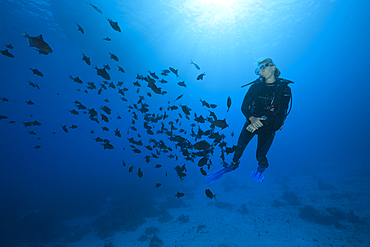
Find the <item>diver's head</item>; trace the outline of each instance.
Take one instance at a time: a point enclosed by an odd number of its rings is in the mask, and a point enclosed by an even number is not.
[[[259,75],[264,78],[264,79],[268,84],[268,82],[272,83],[273,82],[277,79],[280,74],[280,72],[276,67],[276,66],[272,60],[271,58],[266,58],[259,60],[257,63],[257,67],[255,71],[256,75]]]

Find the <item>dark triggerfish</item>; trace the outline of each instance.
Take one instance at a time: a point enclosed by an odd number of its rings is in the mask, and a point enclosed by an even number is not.
[[[97,71],[97,75],[99,75],[105,79],[108,80],[110,80],[110,76],[105,69],[105,67],[102,69],[100,69],[95,66],[94,67]]]
[[[14,55],[10,53],[6,48],[5,50],[1,51],[0,51],[2,55],[8,56],[9,57],[14,58]]]
[[[28,38],[29,43],[29,47],[35,47],[37,48],[41,51],[47,53],[51,53],[52,51],[51,47],[43,40],[42,34],[36,37],[31,37],[26,33],[16,29],[14,26],[13,29],[17,31],[22,37]]]
[[[206,196],[210,198],[211,199],[215,198],[216,199],[217,194],[213,194],[209,189],[206,189],[205,192]]]
[[[227,108],[228,106],[227,113],[229,111],[231,104],[231,99],[229,96],[227,99]]]
[[[111,26],[115,31],[120,32],[121,32],[121,30],[119,26],[118,27],[118,22],[115,22],[108,18],[107,19],[109,22]]]

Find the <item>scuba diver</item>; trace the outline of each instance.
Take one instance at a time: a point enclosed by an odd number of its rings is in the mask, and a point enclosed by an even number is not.
[[[280,72],[276,67],[271,58],[266,58],[259,61],[255,73],[261,77],[256,80],[241,87],[244,87],[252,84],[244,98],[241,109],[246,119],[245,123],[238,139],[238,144],[234,154],[232,163],[220,170],[210,173],[206,177],[206,181],[210,183],[214,182],[228,172],[235,170],[239,165],[239,161],[246,147],[252,138],[256,135],[258,136],[258,141],[256,155],[258,166],[256,171],[252,171],[249,175],[256,181],[262,182],[265,179],[263,173],[269,165],[266,156],[270,148],[275,136],[275,132],[281,129],[284,122],[291,109],[292,104],[288,105],[292,98],[291,90],[288,84],[293,82],[288,80],[279,78]]]

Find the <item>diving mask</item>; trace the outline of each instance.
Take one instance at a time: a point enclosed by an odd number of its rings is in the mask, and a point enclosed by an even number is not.
[[[266,67],[270,66],[274,66],[276,65],[272,62],[268,63],[265,63],[267,64],[261,63],[255,70],[255,74],[258,75],[259,75],[259,73],[260,71],[265,72],[263,71],[267,68]]]

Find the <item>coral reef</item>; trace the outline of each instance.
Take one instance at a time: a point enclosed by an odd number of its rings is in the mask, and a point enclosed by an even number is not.
[[[171,219],[172,221],[173,216],[172,216],[166,211],[164,212],[159,216],[158,221],[162,223],[169,222]]]
[[[154,202],[150,200],[141,199],[137,199],[134,201],[126,201],[128,200],[117,201],[107,210],[106,214],[102,215],[96,219],[92,222],[92,226],[97,230],[97,235],[102,239],[113,236],[116,232],[123,231],[134,231],[145,222],[147,217],[155,217],[159,211],[153,206]]]
[[[189,221],[189,215],[186,215],[182,214],[182,215],[178,217],[177,221],[181,223],[188,223]]]
[[[155,234],[150,241],[149,246],[150,247],[159,247],[163,246],[163,241]]]
[[[333,217],[331,217],[314,208],[313,206],[308,206],[306,205],[299,209],[300,211],[300,218],[305,220],[319,224],[326,225],[330,225],[334,223],[334,221]]]
[[[229,203],[227,203],[216,201],[215,204],[216,207],[222,209],[232,209],[233,207],[233,205]]]
[[[332,207],[324,209],[330,214],[326,213],[316,209],[312,206],[308,206],[306,205],[299,209],[300,211],[300,218],[308,221],[311,222],[327,226],[333,224],[337,229],[341,229],[345,228],[339,221],[346,221],[353,224],[358,224],[360,225],[366,223],[366,221],[358,216],[354,214],[352,210],[349,210],[349,213],[346,213],[342,211],[342,210],[335,207]]]
[[[288,192],[290,191],[285,190],[283,194],[283,199],[287,201],[289,205],[294,206],[300,206],[301,204],[299,199],[297,195],[293,192]]]
[[[318,189],[321,190],[334,190],[334,186],[323,182],[322,180],[318,180]]]
[[[272,207],[279,207],[285,205],[284,203],[280,202],[280,201],[275,199],[272,203]]]
[[[206,226],[206,225],[198,225],[197,229],[197,233],[207,233],[201,230],[208,228]]]
[[[239,211],[242,215],[243,214],[249,214],[249,211],[244,203],[241,205],[241,209],[240,207]]]

